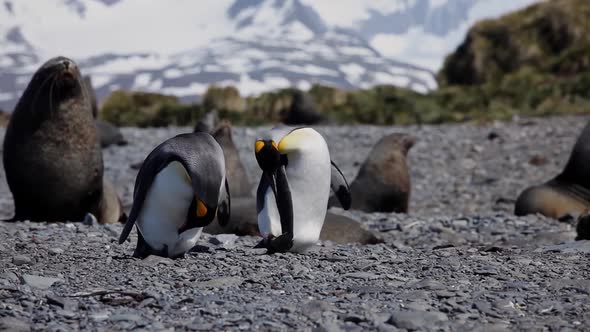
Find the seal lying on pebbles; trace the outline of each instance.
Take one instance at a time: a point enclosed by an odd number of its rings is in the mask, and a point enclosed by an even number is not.
[[[96,128],[93,120],[88,92],[81,78],[77,65],[71,60],[64,57],[57,57],[48,61],[38,69],[20,99],[14,111],[6,131],[3,154],[4,165],[8,184],[14,198],[15,214],[12,220],[53,221],[81,221],[88,212],[94,214],[101,223],[116,222],[122,210],[117,198],[104,195],[117,195],[111,190],[103,191],[103,161]]]
[[[176,136],[159,145],[148,156],[142,165],[135,182],[133,206],[126,224],[119,238],[120,245],[126,240],[134,224],[138,227],[138,241],[133,257],[144,258],[151,254],[174,258],[179,257],[195,246],[203,227],[211,223],[216,216],[222,225],[229,219],[230,209],[230,196],[225,173],[225,164],[222,150],[218,143],[208,133],[191,133]]]
[[[588,164],[590,161],[590,121],[585,127],[576,142],[564,170],[554,178],[543,184],[527,188],[520,194],[515,204],[515,208],[514,213],[518,216],[539,213],[548,217],[557,219],[569,214],[569,215],[578,216],[590,207],[590,168]]]
[[[325,241],[329,241],[340,244],[350,243],[371,244],[383,243],[383,241],[374,231],[368,230],[363,227],[360,222],[354,219],[328,211],[320,234],[320,240]],[[256,205],[254,197],[242,197],[236,199],[232,197],[231,208],[231,218],[227,225],[223,227],[216,222],[212,223],[203,230],[210,234],[225,234],[230,233],[242,236],[246,235],[253,236],[261,236],[258,227]]]
[[[407,153],[415,143],[415,138],[407,134],[395,133],[384,137],[374,146],[369,155],[361,167],[356,179],[352,182],[350,189],[352,197],[352,208],[369,212],[386,212],[407,213],[411,189],[410,173],[406,161]],[[335,206],[336,198],[331,198],[329,206]]]
[[[258,246],[267,248],[270,253],[287,251],[302,252],[314,245],[318,241],[326,215],[330,189],[334,183],[332,179],[332,167],[336,165],[331,160],[327,144],[322,136],[312,128],[303,127],[293,129],[275,128],[255,142],[255,155],[259,165],[263,172],[257,192],[258,226],[263,239]],[[335,191],[346,209],[350,203],[350,193],[346,184],[343,178]],[[338,169],[339,176],[343,177]]]
[[[99,134],[100,142],[102,148],[104,148],[112,145],[123,146],[128,144],[127,140],[124,137],[119,128],[110,123],[106,121],[97,119],[95,123]]]

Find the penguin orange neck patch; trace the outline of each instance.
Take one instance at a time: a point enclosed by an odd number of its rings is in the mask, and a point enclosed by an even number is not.
[[[207,208],[205,205],[201,200],[197,199],[196,198],[197,204],[197,217],[204,217],[207,213]]]

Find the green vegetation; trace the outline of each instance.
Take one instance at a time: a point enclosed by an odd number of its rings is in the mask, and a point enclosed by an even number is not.
[[[346,91],[332,87],[315,85],[307,93],[315,103],[317,111],[336,123],[399,124],[502,120],[516,116],[538,116],[588,113],[590,108],[590,0],[553,0],[540,3],[498,19],[481,21],[473,26],[463,43],[446,59],[443,67],[438,74],[439,88],[427,94],[421,94],[405,89],[385,85],[363,90]],[[294,89],[284,89],[247,98],[241,97],[237,88],[211,86],[204,95],[202,105],[181,105],[175,97],[154,94],[115,92],[106,100],[101,111],[102,117],[118,125],[139,126],[192,125],[208,110],[217,109],[221,116],[241,125],[254,125],[284,121],[293,101]]]

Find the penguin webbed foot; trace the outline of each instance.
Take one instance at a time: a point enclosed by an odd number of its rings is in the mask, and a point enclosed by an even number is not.
[[[267,248],[268,246],[268,242],[269,240],[265,238],[264,238],[253,247],[254,249]]]
[[[288,252],[292,248],[293,244],[293,235],[290,233],[284,233],[277,237],[271,237],[262,239],[254,248],[266,248],[268,254],[283,253]]]
[[[151,255],[154,255],[162,257],[168,257],[168,246],[164,245],[163,249],[157,250],[153,249],[145,240],[140,232],[138,232],[138,238],[136,248],[132,256],[134,258],[144,259]],[[172,259],[177,258],[175,257],[171,257]]]

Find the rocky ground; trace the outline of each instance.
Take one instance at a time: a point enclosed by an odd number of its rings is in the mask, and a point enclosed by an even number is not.
[[[525,120],[482,125],[469,124],[415,127],[319,127],[327,138],[333,157],[350,181],[373,145],[384,133],[405,131],[419,138],[409,156],[413,185],[410,215],[368,214],[356,211],[346,212],[362,221],[366,226],[379,232],[386,243],[372,246],[340,245],[324,242],[305,254],[278,254],[270,256],[252,247],[257,241],[255,237],[214,236],[204,235],[198,247],[184,259],[173,260],[151,257],[143,261],[130,258],[135,243],[116,244],[121,225],[106,226],[77,223],[52,224],[34,223],[0,224],[0,328],[11,330],[119,330],[128,329],[163,330],[270,330],[315,329],[323,331],[356,330],[590,330],[590,242],[574,242],[575,232],[573,225],[536,216],[518,218],[511,215],[514,200],[523,188],[554,176],[563,167],[576,138],[589,117],[572,117]],[[115,182],[126,205],[130,205],[135,171],[128,166],[141,160],[161,141],[188,128],[124,130],[129,146],[104,149],[106,176]],[[259,173],[251,149],[258,129],[236,128],[234,138],[254,183]],[[0,192],[1,217],[12,216],[12,202],[2,173]]]

